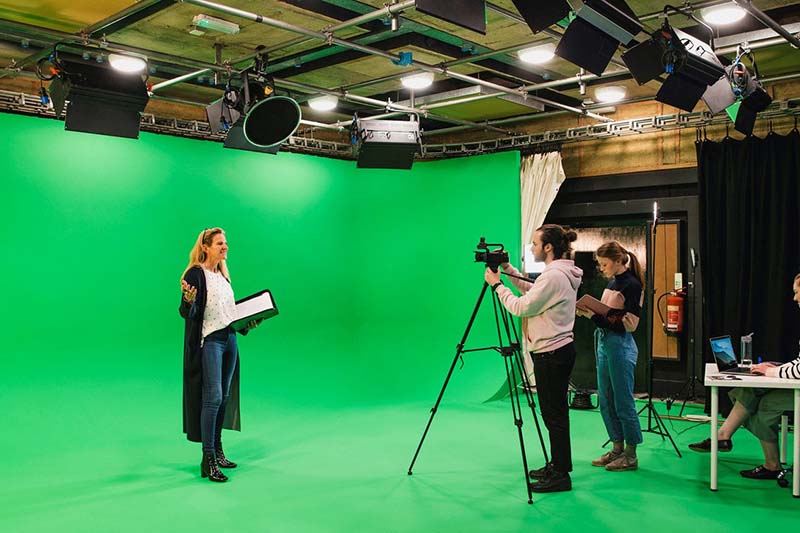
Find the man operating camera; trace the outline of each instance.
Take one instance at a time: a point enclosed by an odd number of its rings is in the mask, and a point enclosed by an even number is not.
[[[572,467],[567,396],[568,385],[576,354],[573,342],[576,296],[583,272],[568,258],[577,233],[549,223],[537,229],[533,237],[532,250],[535,260],[547,264],[540,276],[533,282],[513,277],[508,278],[521,294],[518,298],[500,279],[500,274],[487,267],[484,280],[491,286],[506,309],[513,315],[524,317],[523,329],[534,364],[534,372],[541,414],[549,433],[551,463],[529,472],[530,477],[537,481],[530,486],[533,492],[554,492],[571,490],[570,472]],[[520,272],[506,262],[499,265],[503,272],[511,276],[519,276]]]

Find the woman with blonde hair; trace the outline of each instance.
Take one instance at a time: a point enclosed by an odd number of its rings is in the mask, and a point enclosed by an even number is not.
[[[225,233],[221,228],[215,227],[202,231],[190,253],[189,263],[181,278],[182,296],[179,312],[185,320],[184,340],[183,429],[189,441],[202,442],[201,476],[216,482],[228,481],[219,468],[233,468],[238,466],[226,458],[222,449],[221,434],[223,428],[239,430],[239,366],[236,333],[231,326],[235,315],[235,302],[226,261],[228,250]],[[255,327],[257,322],[248,323],[248,329]],[[247,334],[247,328],[240,333]]]
[[[639,466],[635,448],[643,441],[642,433],[633,395],[634,385],[634,373],[638,356],[638,349],[632,335],[638,326],[642,300],[642,271],[636,255],[628,251],[617,240],[601,244],[596,253],[599,269],[609,281],[600,301],[617,312],[605,317],[594,314],[590,311],[576,311],[578,315],[592,319],[596,326],[595,337],[599,406],[613,449],[592,462],[592,466],[601,466],[610,471],[636,470]]]

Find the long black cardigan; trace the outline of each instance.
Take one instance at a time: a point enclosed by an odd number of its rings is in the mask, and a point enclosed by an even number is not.
[[[195,266],[188,270],[184,277],[185,281],[197,289],[196,297],[193,304],[188,304],[182,297],[179,313],[185,319],[183,371],[183,430],[189,441],[201,442],[201,434],[200,419],[202,404],[202,355],[201,351],[202,325],[207,295],[205,275],[201,267]],[[239,398],[240,364],[238,356],[230,390],[230,396],[226,407],[223,428],[240,431],[240,403]],[[246,330],[239,333],[247,334]]]

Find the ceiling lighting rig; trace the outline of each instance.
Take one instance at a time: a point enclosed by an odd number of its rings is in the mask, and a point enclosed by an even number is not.
[[[42,84],[41,100],[44,104],[47,96],[51,100],[57,117],[61,118],[66,106],[65,130],[76,131],[138,139],[141,115],[150,99],[146,85],[147,75],[147,58],[127,52],[113,52],[108,55],[108,65],[105,61],[106,49],[95,50],[82,47],[78,55],[59,50],[61,43],[57,43],[49,55],[36,63],[36,73],[41,82],[50,81],[48,96]],[[92,53],[97,51],[96,57],[92,60]]]

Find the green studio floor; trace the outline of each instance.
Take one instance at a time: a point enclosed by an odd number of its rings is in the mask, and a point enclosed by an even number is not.
[[[508,402],[443,401],[412,476],[405,474],[438,389],[430,391],[431,402],[399,405],[371,402],[325,407],[325,390],[297,390],[296,402],[255,392],[253,375],[243,398],[245,432],[225,432],[228,455],[240,463],[227,484],[213,484],[198,478],[199,446],[184,440],[178,429],[179,384],[173,379],[60,383],[50,378],[33,387],[3,390],[4,402],[11,410],[4,459],[0,512],[2,531],[282,531],[641,531],[754,531],[768,523],[773,530],[796,524],[800,502],[773,482],[740,479],[737,470],[759,464],[758,442],[744,431],[736,435],[734,452],[721,456],[719,493],[708,491],[708,456],[686,451],[682,460],[657,436],[648,433],[640,450],[640,471],[614,474],[588,464],[599,453],[604,437],[599,411],[571,411],[575,466],[573,492],[536,496],[533,506],[526,503],[516,436]],[[681,449],[707,435],[709,427],[681,421],[667,422]],[[528,410],[525,425],[529,457],[535,467],[541,463],[541,454]]]

